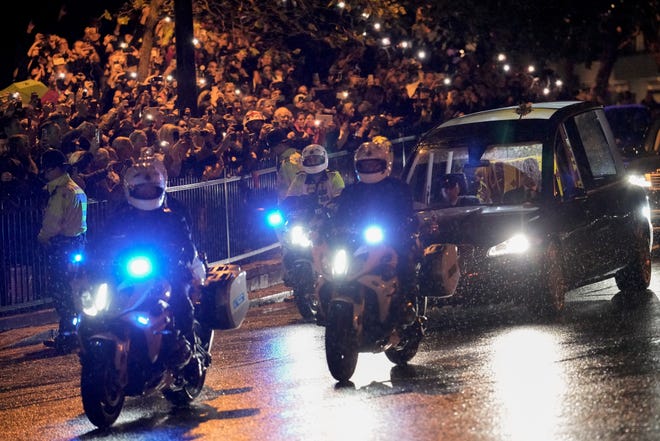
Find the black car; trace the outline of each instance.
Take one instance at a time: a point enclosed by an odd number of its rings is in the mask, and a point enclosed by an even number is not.
[[[572,101],[527,104],[481,112],[452,119],[432,129],[421,137],[402,175],[411,187],[421,227],[421,237],[425,250],[420,276],[421,298],[440,304],[479,304],[518,300],[542,314],[555,314],[563,310],[567,290],[612,277],[624,295],[644,291],[650,283],[652,234],[646,189],[629,181],[602,106],[593,103]]]
[[[651,211],[651,220],[654,232],[654,249],[657,253],[660,248],[658,238],[660,234],[660,115],[654,115],[648,107],[640,104],[608,105],[604,109],[613,132],[616,144],[620,152],[630,179],[647,188]]]
[[[627,169],[638,169],[638,166],[652,163],[653,171],[660,165],[660,152],[654,149],[655,133],[652,133],[654,120],[651,110],[645,106],[640,104],[606,105],[604,111],[614,136],[615,143],[621,155]]]

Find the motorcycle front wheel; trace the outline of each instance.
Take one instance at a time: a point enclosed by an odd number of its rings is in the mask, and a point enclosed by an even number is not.
[[[318,302],[313,294],[314,293],[306,292],[300,289],[294,289],[294,293],[293,293],[295,304],[299,312],[303,318],[307,321],[314,320],[318,310]]]
[[[98,352],[91,352],[81,357],[81,394],[84,411],[90,422],[101,429],[111,426],[117,419],[122,409],[125,398],[125,392],[119,381],[119,373],[114,366],[111,348],[102,346]]]
[[[354,372],[356,367],[359,353],[358,348],[357,334],[353,326],[353,304],[342,302],[336,302],[331,304],[327,320],[325,334],[325,344],[326,360],[331,374],[338,382],[346,382],[350,379]]]

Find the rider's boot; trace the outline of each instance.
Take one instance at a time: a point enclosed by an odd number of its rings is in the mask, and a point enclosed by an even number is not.
[[[173,343],[173,347],[169,359],[169,363],[174,369],[179,370],[184,368],[190,360],[193,354],[193,348],[188,338],[179,332],[176,337]]]
[[[75,315],[67,316],[60,319],[58,332],[52,332],[52,338],[43,341],[44,346],[53,348],[60,354],[69,354],[78,348],[78,338],[74,323]]]

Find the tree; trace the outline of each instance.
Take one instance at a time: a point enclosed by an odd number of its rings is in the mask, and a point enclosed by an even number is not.
[[[378,48],[386,44],[383,37],[388,37],[393,47],[400,41],[409,40],[414,47],[424,47],[431,56],[434,68],[451,72],[460,57],[470,54],[480,63],[491,62],[498,52],[505,52],[520,60],[534,60],[542,68],[550,63],[561,63],[570,77],[574,64],[600,61],[595,91],[604,99],[613,66],[619,56],[627,51],[638,36],[643,35],[647,47],[657,55],[660,51],[659,44],[658,0],[588,0],[584,1],[562,0],[551,2],[536,0],[499,0],[495,1],[467,0],[460,1],[438,0],[422,3],[411,0],[353,0],[349,1],[291,0],[277,1],[267,0],[194,0],[193,5],[196,17],[209,17],[223,32],[236,29],[274,45],[291,43],[293,34],[300,40],[317,41],[335,49],[354,44]],[[133,0],[123,14],[140,9],[150,2]],[[161,10],[165,13],[172,12],[172,0],[157,0],[163,2]]]

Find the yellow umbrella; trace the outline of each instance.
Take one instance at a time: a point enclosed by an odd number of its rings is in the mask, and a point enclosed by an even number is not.
[[[0,90],[0,96],[5,95],[10,95],[15,93],[19,93],[22,101],[29,104],[32,92],[36,92],[40,99],[48,90],[47,86],[39,81],[30,79],[24,81],[16,82],[12,84],[4,89]]]

